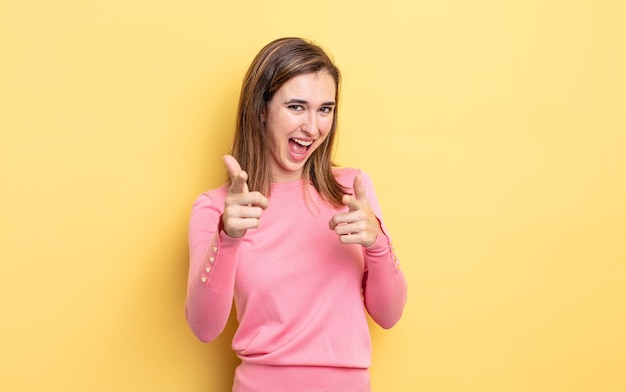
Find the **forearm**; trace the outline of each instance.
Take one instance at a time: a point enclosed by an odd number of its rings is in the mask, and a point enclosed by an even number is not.
[[[189,248],[189,268],[185,309],[186,319],[193,333],[202,341],[207,342],[216,338],[223,330],[228,320],[233,301],[234,284],[240,241],[229,237],[220,229],[220,225],[224,203],[220,191],[201,194],[196,200],[192,208],[188,230]]]
[[[233,300],[234,285],[239,246],[240,241],[227,236],[224,232],[214,234],[206,249],[204,257],[191,261],[185,310],[187,321],[194,334],[203,342],[208,342],[216,338],[223,330],[229,317]]]
[[[364,249],[364,256],[367,269],[364,284],[364,299],[367,310],[374,320],[383,328],[390,328],[398,322],[402,314],[407,298],[407,282],[396,258],[388,238],[385,234],[380,234],[373,245]]]

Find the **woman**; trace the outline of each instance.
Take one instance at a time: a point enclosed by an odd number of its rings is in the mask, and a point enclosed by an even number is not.
[[[225,185],[200,195],[193,206],[189,229],[190,265],[185,314],[191,329],[201,341],[208,342],[217,337],[225,327],[234,299],[239,325],[231,345],[242,362],[236,370],[233,391],[370,391],[369,368],[371,361],[371,344],[365,310],[382,328],[390,328],[399,320],[406,300],[406,280],[400,270],[382,221],[380,208],[369,177],[359,170],[333,167],[330,159],[336,132],[340,75],[337,68],[320,47],[298,38],[283,38],[270,43],[259,52],[248,70],[242,87],[232,154],[223,158],[230,177]]]

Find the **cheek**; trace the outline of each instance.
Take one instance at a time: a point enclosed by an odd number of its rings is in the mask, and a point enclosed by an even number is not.
[[[287,127],[285,119],[275,116],[271,117],[268,117],[266,124],[268,136],[274,142],[280,140],[285,137]]]
[[[329,118],[325,118],[321,120],[318,127],[319,127],[320,133],[321,133],[325,136],[329,133],[332,127],[333,122],[333,118],[331,117]]]
[[[277,115],[272,118],[272,122],[271,124],[275,134],[282,137],[291,132],[300,125],[297,118],[287,115]]]

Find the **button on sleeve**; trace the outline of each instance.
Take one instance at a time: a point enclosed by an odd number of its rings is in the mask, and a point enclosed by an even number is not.
[[[217,255],[219,249],[216,243],[215,243],[217,239],[215,238],[210,245],[209,252],[203,264],[203,269],[201,275],[201,281],[204,285],[204,288],[208,286],[212,273],[213,269],[212,267],[215,263]]]

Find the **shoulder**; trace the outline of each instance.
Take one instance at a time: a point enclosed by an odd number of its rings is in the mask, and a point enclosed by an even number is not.
[[[228,186],[229,185],[225,184],[220,187],[205,191],[198,196],[195,201],[193,206],[194,210],[200,210],[208,208],[211,209],[216,209],[220,210],[223,209],[224,201],[228,190]]]
[[[354,178],[360,173],[363,172],[359,169],[350,167],[343,167],[339,168],[333,168],[333,172],[337,181],[343,186],[348,188],[352,188]]]
[[[368,174],[362,170],[357,168],[347,167],[343,167],[341,168],[334,168],[333,170],[335,177],[340,184],[341,185],[346,188],[352,190],[354,182],[355,177],[360,174],[363,182],[366,187],[372,187],[372,182]]]

